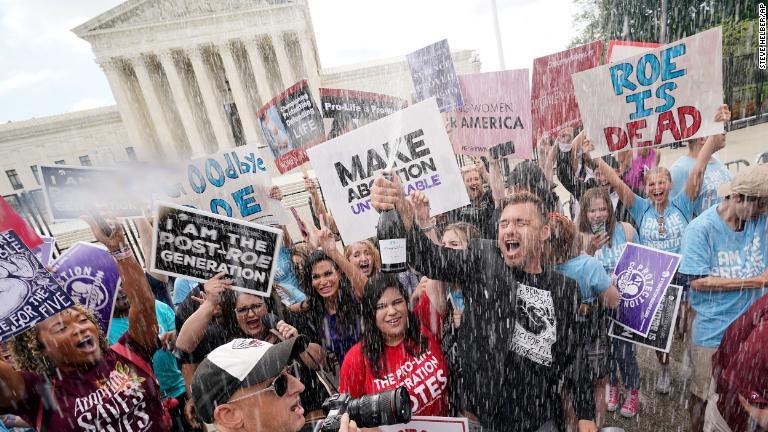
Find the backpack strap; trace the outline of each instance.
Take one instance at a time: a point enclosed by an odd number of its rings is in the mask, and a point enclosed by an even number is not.
[[[154,379],[155,383],[159,385],[155,374],[151,366],[142,358],[139,355],[132,351],[125,345],[121,343],[116,343],[109,348],[122,357],[135,365]]]

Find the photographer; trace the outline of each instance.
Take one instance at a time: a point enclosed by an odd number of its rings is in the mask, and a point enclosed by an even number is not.
[[[213,350],[196,370],[191,386],[198,414],[206,423],[213,423],[218,431],[225,432],[235,431],[258,432],[264,431],[277,432],[298,432],[304,425],[304,410],[298,397],[305,387],[296,373],[298,369],[295,364],[308,345],[308,340],[301,335],[274,345],[254,339],[236,339]],[[342,418],[340,432],[358,432],[356,424],[345,414]]]

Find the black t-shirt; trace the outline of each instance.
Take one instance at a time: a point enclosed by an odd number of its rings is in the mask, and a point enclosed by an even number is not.
[[[466,222],[476,227],[480,231],[483,238],[490,238],[489,223],[492,217],[495,206],[492,194],[490,190],[486,190],[481,197],[477,206],[472,204],[447,212],[446,221],[446,225],[458,222]]]
[[[176,354],[182,364],[196,364],[201,362],[214,349],[228,342],[237,336],[228,331],[221,316],[214,316],[206,329],[202,339],[196,348],[192,353],[187,353],[177,349]],[[201,289],[199,286],[192,289],[188,297],[177,307],[175,320],[177,331],[181,331],[185,321],[200,307],[200,304],[191,297],[200,297]]]

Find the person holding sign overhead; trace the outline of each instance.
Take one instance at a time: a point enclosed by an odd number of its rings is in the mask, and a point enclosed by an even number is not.
[[[11,345],[14,356],[24,371],[16,371],[8,363],[0,362],[0,411],[18,415],[41,431],[123,430],[128,429],[145,432],[166,431],[170,426],[170,416],[162,404],[160,387],[151,370],[152,356],[158,346],[158,326],[155,314],[155,300],[142,269],[127,246],[121,224],[114,225],[109,236],[92,218],[86,219],[96,239],[105,245],[115,260],[122,280],[122,286],[131,302],[128,313],[130,320],[127,332],[111,348],[91,312],[78,304],[39,323],[31,329],[13,339]]]
[[[644,245],[668,252],[679,253],[681,246],[684,230],[693,218],[695,201],[700,193],[706,167],[713,153],[725,146],[725,133],[708,137],[698,156],[694,167],[686,182],[683,192],[671,197],[672,181],[670,173],[666,168],[660,167],[650,170],[644,175],[643,184],[647,198],[643,198],[633,192],[605,162],[598,158],[598,168],[617,192],[621,200],[629,210],[639,229],[639,242]],[[671,390],[671,375],[667,354],[656,352],[662,367],[656,383],[656,392],[666,394]],[[715,116],[716,121],[725,122],[730,120],[731,114],[727,106],[722,104]],[[687,285],[678,281],[673,283],[683,286]],[[591,149],[591,143],[586,143],[587,149]]]

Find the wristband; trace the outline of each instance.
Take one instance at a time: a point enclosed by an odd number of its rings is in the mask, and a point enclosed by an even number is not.
[[[121,261],[133,257],[133,252],[130,247],[125,245],[121,245],[119,249],[109,252],[111,256],[116,260],[114,261]]]
[[[424,232],[431,231],[429,230],[434,230],[436,227],[435,223],[426,227],[422,227],[421,230]]]

